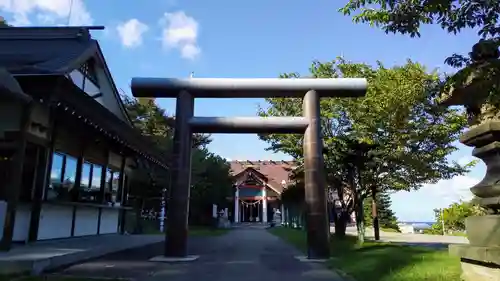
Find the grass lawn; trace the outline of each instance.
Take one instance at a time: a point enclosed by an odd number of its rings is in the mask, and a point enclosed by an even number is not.
[[[347,236],[343,239],[339,239],[332,235],[330,247],[331,249],[332,259],[328,263],[328,267],[336,269],[343,273],[348,275],[359,281],[460,281],[460,266],[459,259],[449,256],[447,250],[436,250],[423,247],[405,246],[387,243],[367,242],[361,247],[356,245],[356,237],[352,236]],[[305,252],[306,248],[306,236],[304,231],[287,228],[274,228],[269,231]]]

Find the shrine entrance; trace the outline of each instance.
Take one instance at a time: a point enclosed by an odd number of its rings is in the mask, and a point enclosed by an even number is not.
[[[256,223],[263,222],[263,213],[262,198],[254,199],[239,199],[240,209],[240,222],[249,222]]]
[[[150,98],[163,97],[176,98],[175,129],[173,145],[172,187],[168,194],[167,228],[164,257],[183,259],[187,257],[187,246],[191,164],[192,133],[211,133],[304,134],[303,147],[305,194],[308,258],[313,259],[326,259],[330,257],[329,240],[330,230],[327,211],[323,157],[323,147],[321,131],[320,97],[358,97],[366,95],[367,79],[349,78],[334,78],[276,79],[272,78],[250,79],[199,78],[181,79],[159,78],[133,78],[131,84],[132,92],[135,97],[145,97]],[[199,117],[194,116],[194,98],[302,98],[303,104],[302,117]]]

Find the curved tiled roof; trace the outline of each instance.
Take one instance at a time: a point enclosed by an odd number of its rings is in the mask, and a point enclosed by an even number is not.
[[[235,160],[237,161],[230,161],[231,170],[232,176],[237,176],[241,174],[241,173],[250,169],[255,171],[262,176],[265,177],[269,186],[280,194],[287,185],[289,181],[291,170],[295,169],[297,165],[295,161],[284,161],[262,160],[245,160],[241,161]],[[283,186],[283,180],[285,184]]]
[[[15,78],[4,68],[0,67],[0,98],[14,99],[22,101],[27,102],[31,101],[31,97],[30,97],[24,93],[21,87]]]

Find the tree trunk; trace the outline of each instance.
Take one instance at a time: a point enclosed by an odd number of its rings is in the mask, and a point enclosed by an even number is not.
[[[356,222],[357,230],[358,244],[361,245],[364,243],[365,237],[365,231],[364,216],[363,203],[359,194],[359,192],[356,192],[355,199],[358,202],[355,202],[355,210]]]
[[[378,214],[377,209],[377,200],[376,202],[377,189],[375,185],[372,185],[371,189],[372,201],[372,214],[373,222],[374,236],[376,241],[379,241],[380,239],[380,230]]]
[[[335,235],[338,237],[345,237],[346,235],[346,229],[349,216],[347,211],[342,209],[338,215],[336,215],[334,219],[335,219]]]

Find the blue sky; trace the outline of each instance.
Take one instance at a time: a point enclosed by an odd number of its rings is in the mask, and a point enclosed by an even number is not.
[[[424,26],[421,39],[413,39],[398,35],[388,35],[367,25],[352,23],[350,18],[339,14],[337,10],[345,1],[318,0],[313,2],[302,0],[289,1],[279,0],[230,1],[226,0],[203,1],[179,0],[120,1],[116,0],[99,1],[94,0],[0,0],[0,15],[15,25],[106,25],[106,30],[93,33],[100,43],[116,83],[124,91],[129,93],[129,85],[131,77],[188,77],[192,71],[196,77],[275,77],[282,72],[306,72],[312,60],[330,60],[339,55],[356,62],[374,63],[377,59],[388,65],[403,64],[408,57],[429,67],[449,71],[442,63],[451,52],[466,53],[477,39],[476,34],[471,31],[455,36],[448,35],[435,26]],[[481,163],[469,174],[430,186],[425,186],[418,192],[392,194],[393,208],[401,220],[426,221],[434,219],[432,209],[442,207],[462,197],[469,198],[470,194],[467,189],[481,178],[484,173],[484,167]],[[287,159],[285,155],[274,155],[265,151],[266,145],[254,135],[214,135],[210,150],[232,160],[254,159]],[[195,113],[200,116],[254,116],[258,105],[264,102],[258,99],[214,100],[199,99],[196,103]],[[461,150],[449,158],[462,161],[470,161],[470,149],[460,146]],[[174,110],[174,101],[162,99],[159,104],[170,112]]]

